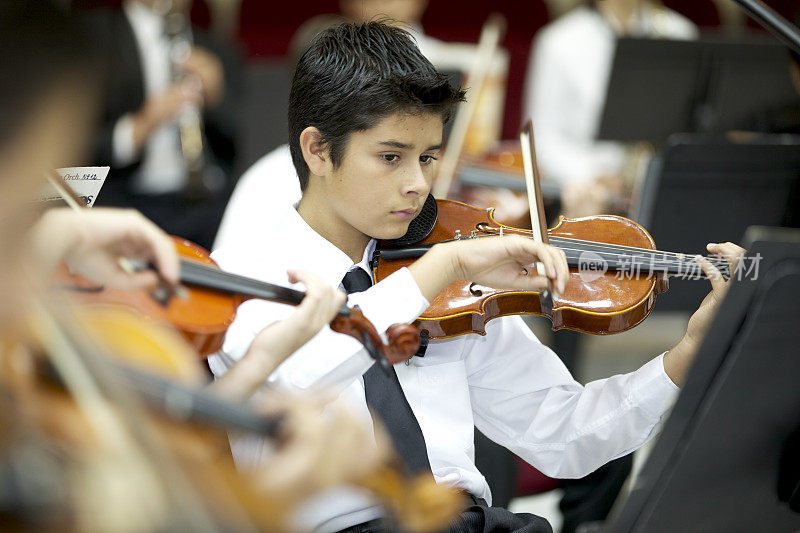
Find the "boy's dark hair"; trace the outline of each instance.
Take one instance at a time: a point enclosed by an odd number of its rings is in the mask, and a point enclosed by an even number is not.
[[[319,34],[297,64],[290,93],[288,118],[290,151],[303,191],[308,183],[309,169],[303,157],[300,145],[300,135],[305,128],[312,126],[317,128],[321,133],[334,166],[340,165],[350,133],[370,129],[382,119],[396,112],[413,113],[427,112],[440,114],[445,122],[449,119],[456,104],[464,99],[464,92],[453,87],[445,76],[439,73],[419,51],[411,36],[404,30],[378,22],[344,23],[327,29]]]

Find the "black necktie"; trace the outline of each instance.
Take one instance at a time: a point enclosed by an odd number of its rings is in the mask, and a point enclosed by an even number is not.
[[[425,441],[418,422],[405,396],[393,367],[390,367],[389,375],[382,371],[378,364],[374,364],[364,375],[364,381],[366,401],[373,413],[380,417],[389,433],[396,451],[410,473],[431,472]],[[348,294],[365,291],[373,284],[369,274],[361,268],[355,268],[346,274],[342,283]]]

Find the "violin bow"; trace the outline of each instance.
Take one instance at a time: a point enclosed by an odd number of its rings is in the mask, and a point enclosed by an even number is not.
[[[549,239],[541,190],[540,175],[536,161],[532,121],[528,120],[520,133],[521,149],[530,211],[532,232],[533,241],[544,244],[549,244]],[[541,292],[542,305],[552,309],[553,301],[559,299],[559,295],[552,286],[548,289]],[[536,265],[538,275],[547,277],[544,265],[540,260]]]
[[[470,90],[471,98],[461,103],[456,114],[436,180],[433,185],[432,193],[434,197],[444,199],[448,197],[472,117],[477,106],[477,102],[485,84],[491,63],[496,53],[505,30],[505,20],[500,14],[492,14],[487,20],[482,29],[478,45],[477,55],[467,78],[467,82],[471,86]]]

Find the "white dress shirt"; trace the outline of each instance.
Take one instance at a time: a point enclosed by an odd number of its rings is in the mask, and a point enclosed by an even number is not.
[[[176,122],[172,121],[159,126],[150,136],[142,149],[140,166],[133,177],[132,190],[139,194],[162,194],[175,192],[183,188],[188,177],[181,150],[180,135]],[[162,93],[172,85],[169,43],[164,33],[163,18],[148,7],[135,0],[129,0],[123,4],[123,10],[133,30],[141,62],[145,98]],[[136,161],[140,154],[136,151],[133,135],[133,123],[131,114],[127,114],[119,119],[115,125],[112,136],[113,162],[114,166],[126,166]]]
[[[624,144],[607,141],[596,141],[618,35],[622,33],[621,28],[616,28],[595,9],[580,6],[541,29],[534,41],[526,77],[523,106],[523,122],[531,117],[534,123],[537,161],[544,176],[564,183],[588,181],[604,174],[615,175],[622,171],[625,161]],[[692,39],[697,37],[697,30],[692,22],[671,10],[645,2],[627,32],[627,36],[680,39]]]
[[[491,503],[489,487],[474,463],[474,426],[551,477],[579,478],[609,461],[636,449],[657,433],[678,389],[665,373],[660,355],[633,373],[579,385],[552,351],[540,343],[519,317],[503,317],[488,323],[485,336],[472,334],[430,343],[426,355],[395,366],[400,383],[424,434],[432,470],[436,481],[460,488]],[[223,269],[274,283],[288,284],[286,268],[309,269],[336,287],[353,264],[349,257],[310,228],[293,207],[288,207],[268,225],[261,227],[261,236],[246,246],[224,246],[211,255]],[[325,328],[279,367],[269,380],[273,386],[291,389],[327,388],[337,396],[335,402],[348,406],[367,427],[373,425],[365,401],[362,373],[373,364],[361,346],[353,339]],[[349,301],[359,306],[380,332],[398,322],[411,322],[428,306],[409,271],[403,268],[363,293],[350,295]],[[212,371],[218,376],[244,355],[255,335],[266,326],[291,314],[291,307],[266,301],[250,300],[241,305],[220,352],[209,359]],[[374,516],[364,512],[371,504],[361,493],[337,491],[336,495],[317,499],[303,525],[334,532]],[[232,441],[233,454],[240,463],[251,463],[270,451],[265,443],[252,439]],[[370,243],[360,266],[365,267],[374,243]]]
[[[271,224],[273,217],[272,213],[275,208],[284,209],[300,201],[301,193],[298,176],[292,162],[289,146],[284,144],[260,158],[240,177],[228,202],[214,244],[214,249],[231,246],[236,247],[238,242],[246,243],[259,238],[259,232]]]

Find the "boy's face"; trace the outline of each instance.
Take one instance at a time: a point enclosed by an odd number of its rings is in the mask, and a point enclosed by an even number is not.
[[[351,134],[346,145],[342,162],[338,168],[330,168],[325,184],[328,204],[337,218],[367,236],[380,239],[393,239],[405,234],[411,221],[419,212],[429,192],[437,167],[436,163],[442,144],[443,121],[439,114],[422,113],[414,115],[398,114],[389,116],[368,130]]]

